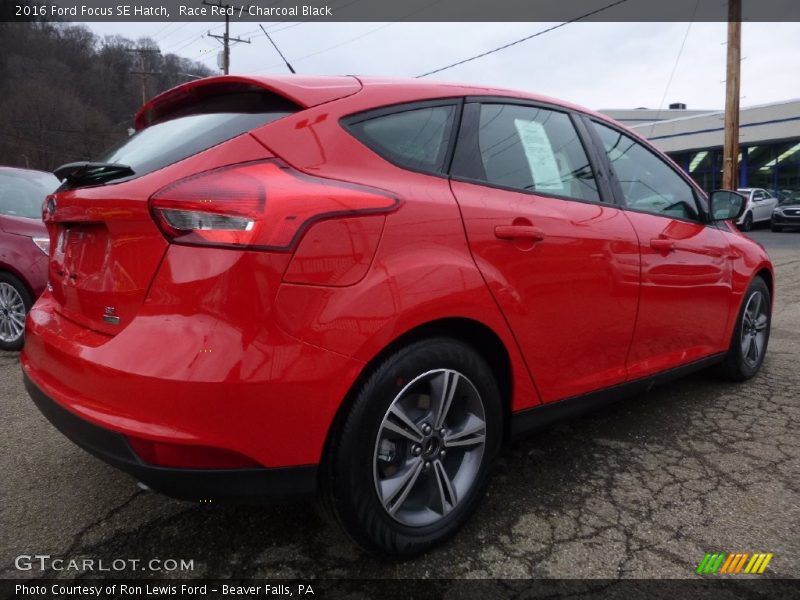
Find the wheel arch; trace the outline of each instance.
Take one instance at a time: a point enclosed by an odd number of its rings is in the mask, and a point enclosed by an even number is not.
[[[33,300],[36,300],[35,295],[32,286],[30,282],[21,272],[9,265],[3,262],[0,262],[0,274],[7,273],[17,279],[23,284]]]
[[[770,300],[774,305],[774,276],[771,270],[767,267],[763,267],[755,273],[754,278],[758,277],[762,278],[765,282],[769,290],[770,294]]]
[[[510,421],[513,393],[513,377],[511,356],[500,336],[491,328],[478,320],[462,317],[447,317],[423,323],[404,332],[395,338],[367,362],[359,375],[353,383],[339,406],[328,430],[322,452],[321,463],[325,463],[330,454],[330,449],[359,389],[383,359],[409,344],[432,337],[449,337],[466,343],[486,361],[493,373],[500,392],[503,412],[503,440],[508,439],[510,434]]]

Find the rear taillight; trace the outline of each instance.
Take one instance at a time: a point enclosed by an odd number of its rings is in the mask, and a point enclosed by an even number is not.
[[[291,250],[308,226],[321,219],[392,212],[400,202],[387,192],[374,188],[303,174],[276,160],[268,160],[224,167],[185,178],[163,188],[150,198],[150,207],[155,219],[169,240],[178,244],[215,246],[277,251]]]

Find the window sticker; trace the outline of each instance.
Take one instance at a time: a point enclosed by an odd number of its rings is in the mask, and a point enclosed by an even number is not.
[[[534,189],[539,191],[564,192],[564,187],[556,159],[548,136],[543,126],[539,122],[522,119],[515,119],[514,123],[523,146],[534,181]]]

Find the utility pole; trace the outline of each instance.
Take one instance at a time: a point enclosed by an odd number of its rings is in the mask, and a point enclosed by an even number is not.
[[[739,140],[739,115],[741,54],[741,0],[728,0],[727,72],[726,81],[725,126],[723,156],[723,189],[734,190],[739,187],[738,172]]]
[[[139,69],[130,71],[131,74],[137,75],[141,75],[142,95],[142,104],[145,104],[147,100],[147,84],[148,80],[151,75],[157,75],[161,74],[160,72],[148,70],[145,66],[145,56],[149,54],[160,54],[160,50],[156,49],[136,48],[127,49],[128,52],[132,52],[138,54],[138,60],[137,60]]]
[[[222,40],[223,46],[223,74],[229,74],[230,60],[230,42],[250,43],[250,39],[246,40],[239,38],[231,38],[229,31],[229,20],[230,22],[229,9],[233,6],[228,4],[224,4],[219,0],[215,3],[208,2],[207,0],[203,0],[203,5],[216,6],[222,9],[225,15],[225,32],[223,36],[212,34],[208,31],[207,35],[218,40]],[[236,9],[241,7],[232,7]]]

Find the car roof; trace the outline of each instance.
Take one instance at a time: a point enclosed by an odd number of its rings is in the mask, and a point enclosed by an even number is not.
[[[191,81],[166,91],[153,98],[138,111],[135,120],[136,128],[140,129],[147,126],[156,119],[158,112],[169,109],[168,105],[182,101],[199,87],[236,84],[257,86],[280,95],[303,108],[308,108],[350,96],[367,90],[375,99],[375,108],[390,104],[400,90],[404,102],[459,96],[490,96],[520,99],[544,103],[584,113],[596,119],[621,127],[639,139],[643,138],[607,116],[571,103],[526,91],[469,84],[417,79],[403,79],[366,76],[248,75],[221,75]]]
[[[499,87],[477,85],[464,83],[429,80],[389,78],[366,76],[358,76],[359,81],[367,88],[386,88],[390,89],[394,87],[417,91],[421,99],[433,96],[496,96],[523,99],[561,106],[570,109],[590,114],[609,121],[608,117],[584,107],[558,99],[526,91]]]

